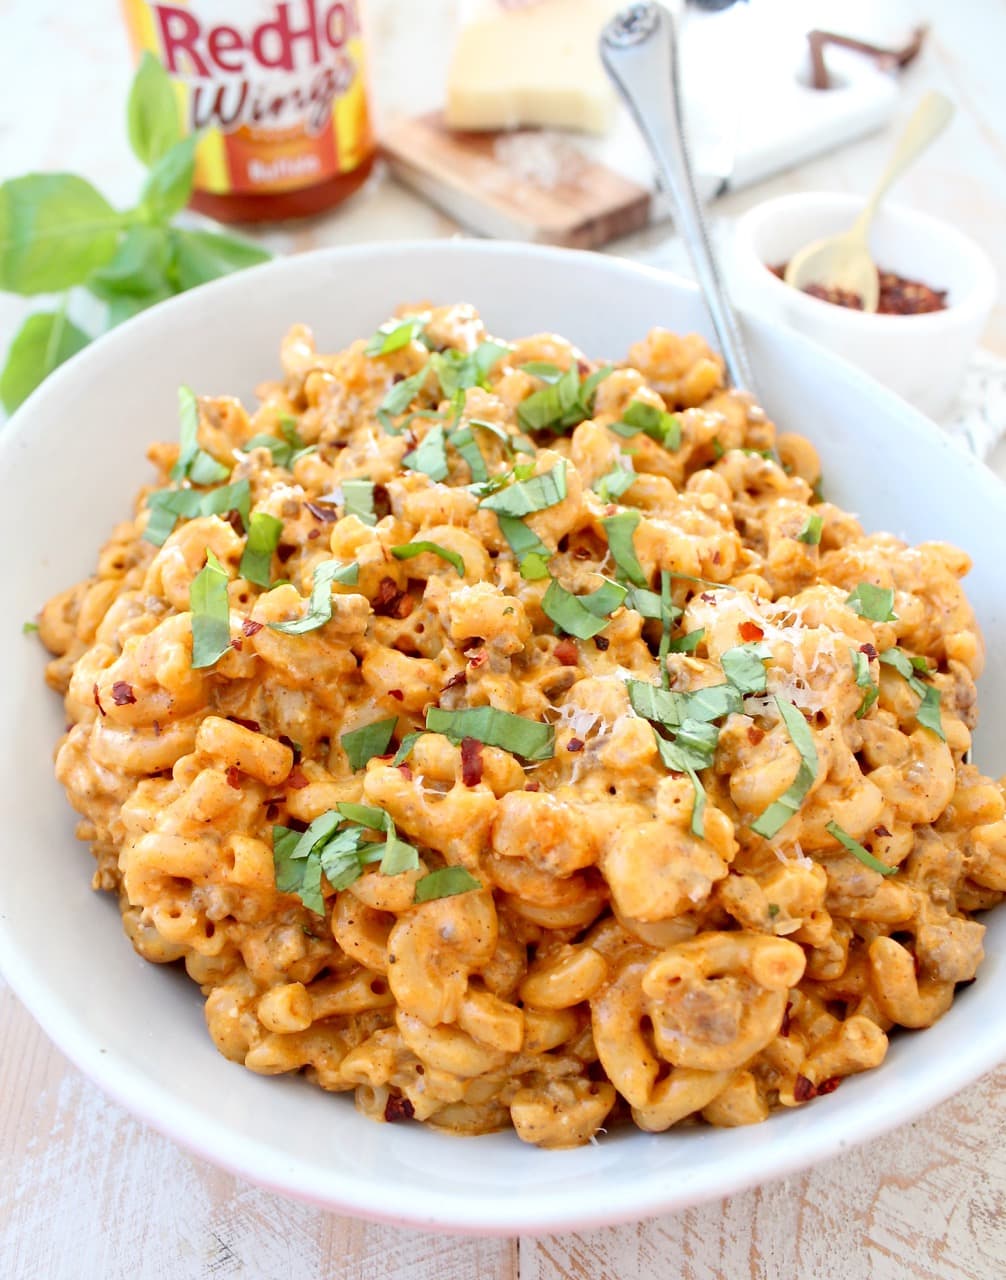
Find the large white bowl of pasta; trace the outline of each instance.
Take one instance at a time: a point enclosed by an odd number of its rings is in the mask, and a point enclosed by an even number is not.
[[[578,1228],[654,1215],[788,1173],[917,1115],[1006,1057],[1001,978],[1006,953],[1004,771],[1006,502],[998,481],[898,399],[824,351],[753,316],[746,320],[761,405],[723,387],[721,365],[700,338],[709,322],[691,285],[611,258],[513,245],[450,242],[338,249],[272,263],[168,302],[102,339],[45,382],[0,436],[0,541],[8,550],[0,783],[5,821],[0,957],[7,979],[59,1046],[114,1097],[179,1142],[253,1181],[345,1212],[432,1229],[505,1233]]]

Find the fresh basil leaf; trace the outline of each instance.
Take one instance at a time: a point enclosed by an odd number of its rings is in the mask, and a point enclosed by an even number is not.
[[[510,352],[511,348],[491,341],[487,341],[478,345],[474,351],[466,353],[452,349],[431,356],[431,363],[438,377],[443,394],[449,398],[464,390],[487,384],[488,375],[494,365]]]
[[[33,634],[39,632],[40,628],[39,623],[32,621],[25,621],[22,625],[21,631],[23,635]]]
[[[90,337],[71,322],[63,310],[55,312],[37,312],[27,317],[11,345],[6,362],[0,377],[0,400],[8,413],[12,413],[51,372],[88,344]]]
[[[548,547],[527,525],[524,521],[516,517],[499,514],[497,516],[501,531],[517,561],[521,576],[527,580],[539,580],[549,576],[547,563],[553,553]]]
[[[377,721],[342,735],[340,740],[343,748],[347,755],[351,768],[355,770],[363,769],[371,758],[385,754],[394,734],[398,717],[392,716],[386,719]]]
[[[265,512],[254,512],[247,523],[247,539],[239,567],[239,575],[254,584],[268,589],[272,580],[272,558],[279,543],[283,528],[283,521]]]
[[[681,427],[680,420],[677,416],[639,400],[633,400],[623,413],[621,420],[610,424],[610,428],[618,434],[626,437],[630,437],[641,432],[654,440],[668,450],[675,451],[681,447]]]
[[[191,489],[165,489],[152,492],[146,501],[151,513],[143,535],[144,540],[160,547],[172,532],[179,517],[189,519],[199,516],[224,515],[235,510],[240,514],[244,528],[248,527],[250,503],[250,486],[248,480],[244,479],[233,484],[201,493]]]
[[[796,706],[787,700],[775,697],[776,704],[790,736],[800,755],[800,764],[794,781],[781,797],[771,804],[766,809],[751,825],[751,829],[766,839],[772,839],[799,809],[805,797],[815,782],[818,768],[818,757],[811,732],[803,715]]]
[[[324,902],[320,889],[320,868],[308,859],[292,857],[300,841],[300,833],[280,826],[273,826],[273,858],[277,892],[297,895],[308,909],[320,915],[324,914]]]
[[[894,668],[906,681],[911,689],[921,700],[916,712],[916,718],[919,724],[931,730],[942,740],[946,740],[940,713],[940,691],[933,685],[926,685],[917,677],[918,663],[926,664],[921,669],[928,670],[928,666],[924,660],[909,655],[896,646],[879,654],[879,661]]]
[[[671,590],[671,576],[668,571],[661,569],[661,588],[660,595],[662,632],[658,650],[658,662],[662,684],[665,689],[669,688],[670,682],[670,675],[666,659],[668,655],[674,618],[672,613]]]
[[[363,478],[345,480],[341,482],[344,516],[354,515],[363,523],[369,526],[376,526],[377,518],[374,507],[374,482]]]
[[[465,564],[463,558],[459,553],[450,550],[435,542],[420,540],[392,547],[391,552],[396,559],[407,560],[425,553],[431,553],[453,566],[460,577],[465,578]]]
[[[647,588],[647,581],[634,548],[634,533],[642,518],[638,511],[630,510],[602,519],[611,553],[620,575],[635,587]]]
[[[205,565],[195,577],[190,585],[190,601],[192,640],[192,668],[199,669],[213,666],[230,647],[230,620],[227,588],[229,579],[227,573],[211,549],[207,548]]]
[[[807,518],[802,528],[796,536],[796,540],[809,545],[819,545],[821,540],[823,527],[823,519],[819,514],[811,513]]]
[[[112,329],[152,306],[175,295],[174,287],[165,286],[146,294],[138,295],[123,294],[111,296],[107,302],[106,327]]]
[[[232,236],[214,232],[172,228],[169,234],[172,253],[173,272],[180,290],[187,290],[220,277],[270,260],[271,254],[259,245]]]
[[[395,875],[419,868],[419,855],[416,847],[398,837],[394,824],[390,824],[387,839],[380,853],[380,872],[385,875]]]
[[[308,608],[302,617],[284,622],[269,622],[269,627],[282,633],[298,635],[317,629],[329,621],[332,614],[332,584],[337,583],[350,586],[357,585],[359,577],[359,566],[355,563],[346,564],[335,560],[321,562],[314,570],[312,590]]]
[[[546,591],[540,605],[544,612],[559,629],[583,641],[596,635],[608,625],[610,615],[624,600],[626,589],[613,582],[607,582],[601,587],[588,595],[577,596],[569,592],[553,579]]]
[[[671,639],[668,646],[668,652],[679,653],[693,653],[705,637],[705,628],[700,628],[679,637]]]
[[[339,830],[318,847],[318,857],[321,867],[332,889],[338,892],[348,887],[360,877],[363,867],[362,849],[364,842],[364,831],[358,827],[350,827]]]
[[[705,839],[704,820],[704,814],[707,802],[707,796],[704,788],[696,772],[690,769],[686,771],[692,783],[694,794],[693,810],[690,825],[690,829],[695,836],[701,839]]]
[[[889,865],[879,860],[835,822],[831,820],[824,829],[830,834],[849,852],[865,865],[883,876],[890,876],[897,873],[898,867]]]
[[[358,824],[368,830],[387,831],[391,822],[390,815],[380,808],[353,802],[339,802],[336,806],[336,810],[341,817]]]
[[[705,768],[712,765],[719,736],[719,730],[715,724],[688,718],[677,727],[672,742],[666,739],[654,729],[661,758],[667,768],[676,772],[687,772],[693,769]]]
[[[195,164],[195,150],[200,139],[196,132],[182,138],[163,153],[150,169],[141,192],[141,209],[156,222],[166,222],[184,207],[192,192]]]
[[[415,449],[405,454],[402,459],[402,466],[408,469],[424,473],[437,483],[447,479],[448,467],[446,452],[446,440],[443,425],[437,424],[428,431]]]
[[[85,282],[92,271],[111,260],[116,250],[120,231],[126,224],[125,216],[115,211],[91,184],[71,173],[29,174],[0,183],[0,289],[24,295],[58,292]]]
[[[705,767],[712,763],[712,757],[698,756],[678,744],[667,740],[653,727],[654,735],[662,761],[670,771],[687,774],[693,786],[694,798],[690,829],[699,838],[705,838],[704,813],[707,801],[706,792],[691,761],[697,758],[702,762],[697,767]],[[714,726],[707,726],[715,735],[716,731]],[[712,745],[715,752],[715,738]]]
[[[414,900],[417,904],[457,895],[482,888],[482,883],[461,866],[449,866],[431,872],[416,882]]]
[[[893,612],[894,592],[892,588],[880,588],[869,582],[863,580],[847,598],[846,604],[861,616],[875,622],[887,622],[897,620],[897,615]]]
[[[864,691],[860,706],[856,712],[856,718],[863,718],[876,701],[879,695],[879,686],[872,680],[869,661],[864,653],[857,649],[850,647],[850,652],[857,685]]]
[[[226,466],[215,459],[206,450],[198,449],[188,470],[188,476],[192,483],[201,486],[215,485],[229,476],[230,472]]]
[[[580,380],[575,363],[554,382],[533,393],[518,405],[518,419],[522,428],[530,432],[544,430],[560,426],[566,414],[577,407],[579,402]]]
[[[144,299],[155,294],[159,298],[174,292],[167,277],[168,243],[165,230],[160,227],[137,225],[127,230],[111,260],[91,273],[87,281],[87,288],[98,297],[109,302],[124,296]]]
[[[157,162],[182,136],[177,98],[170,77],[162,64],[149,50],[145,50],[138,68],[133,78],[127,103],[127,127],[130,146],[141,163],[148,167]]]
[[[426,716],[426,730],[443,734],[456,745],[465,737],[474,738],[486,745],[498,747],[530,761],[546,760],[553,757],[555,735],[553,726],[487,706],[448,711],[436,707],[429,707]]]
[[[672,691],[637,679],[626,680],[631,704],[636,714],[675,733],[687,721],[711,722],[743,709],[743,696],[732,684],[724,683],[686,692]]]
[[[604,502],[616,501],[623,496],[638,478],[638,474],[634,471],[616,465],[609,472],[598,478],[593,487],[595,491]]]
[[[448,442],[456,449],[470,469],[473,484],[484,483],[488,478],[488,472],[482,452],[469,425],[453,431],[447,438]]]
[[[419,730],[408,733],[403,739],[392,761],[393,766],[397,767],[402,764],[407,760],[419,738],[425,734],[426,730]]]
[[[771,650],[764,643],[749,643],[733,647],[722,654],[721,664],[728,681],[743,695],[763,693],[766,688],[766,675],[764,663],[771,655]]]
[[[178,398],[180,429],[180,447],[179,456],[170,473],[170,478],[177,482],[187,478],[200,485],[214,484],[227,477],[229,470],[198,446],[199,411],[197,399],[191,389],[183,385],[178,388]]]
[[[257,448],[268,448],[275,465],[291,470],[299,458],[315,451],[317,446],[304,446],[302,440],[299,446],[294,446],[290,441],[263,433],[259,433],[245,441],[241,446],[242,451],[247,453]]]
[[[369,340],[364,349],[364,355],[371,357],[381,357],[395,352],[408,345],[421,334],[429,316],[412,315],[403,318],[390,320],[381,325]]]
[[[600,383],[615,371],[613,365],[607,365],[599,368],[585,378],[581,384],[579,396],[580,406],[584,420],[592,415],[594,408],[594,402],[596,390]]]
[[[396,383],[390,385],[376,412],[378,420],[386,430],[393,434],[399,434],[400,428],[391,420],[395,416],[404,413],[423,388],[429,371],[428,363],[416,373]]]
[[[538,378],[548,383],[556,383],[565,372],[552,362],[532,361],[518,366],[520,370]]]
[[[567,495],[566,468],[565,460],[561,460],[548,472],[513,482],[508,487],[481,499],[480,506],[499,514],[520,517],[548,508],[563,501]]]
[[[626,607],[631,608],[637,612],[643,617],[650,620],[661,620],[665,617],[660,594],[646,588],[630,587],[625,602]],[[680,610],[675,609],[673,621],[682,614]]]

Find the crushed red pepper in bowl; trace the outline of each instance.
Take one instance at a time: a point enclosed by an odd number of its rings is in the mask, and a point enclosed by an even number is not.
[[[923,314],[947,309],[947,291],[933,289],[924,283],[906,278],[895,273],[881,270],[879,274],[879,294],[877,314],[901,315]],[[842,288],[811,284],[800,291],[829,303],[850,309],[863,310],[862,295]],[[784,279],[788,263],[767,268],[780,279]]]

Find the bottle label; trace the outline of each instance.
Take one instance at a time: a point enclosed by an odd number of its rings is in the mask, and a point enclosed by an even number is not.
[[[367,103],[359,6],[355,0],[334,3],[324,0],[179,0],[175,3],[122,0],[135,51],[149,50],[160,60],[175,83],[184,130],[203,134],[196,152],[195,188],[216,194],[279,193],[312,186],[357,168],[374,149]]]

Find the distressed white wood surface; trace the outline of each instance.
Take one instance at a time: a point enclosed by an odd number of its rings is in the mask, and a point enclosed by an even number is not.
[[[998,1280],[1006,1275],[1006,1066],[917,1122],[798,1177],[649,1223],[535,1240],[466,1240],[375,1226],[346,1219],[262,1191],[186,1153],[132,1118],[80,1075],[52,1045],[0,981],[0,1280],[446,1280],[936,1280]],[[79,168],[125,204],[140,178],[122,140],[120,117],[129,71],[115,5],[67,5],[64,0],[0,0],[0,177],[34,168]],[[895,0],[896,11],[934,23],[936,36],[923,63],[911,73],[912,98],[931,85],[948,91],[958,103],[957,142],[935,169],[924,167],[907,178],[899,195],[957,223],[984,244],[1006,279],[1006,101],[1000,62],[1006,42],[1006,5],[1001,1]],[[375,39],[374,80],[387,106],[422,101],[446,56],[442,24],[456,8],[455,0],[369,0]],[[339,217],[268,238],[274,247],[293,251],[324,243],[451,233],[453,225],[389,183],[376,182]],[[872,138],[723,202],[718,211],[732,214],[771,194],[801,187],[862,190],[880,169],[888,139]],[[1006,310],[1000,305],[985,336],[986,345],[1006,355]],[[0,297],[0,346],[22,313],[18,303]],[[1006,480],[1006,444],[993,462]],[[15,121],[17,101],[32,108]]]

